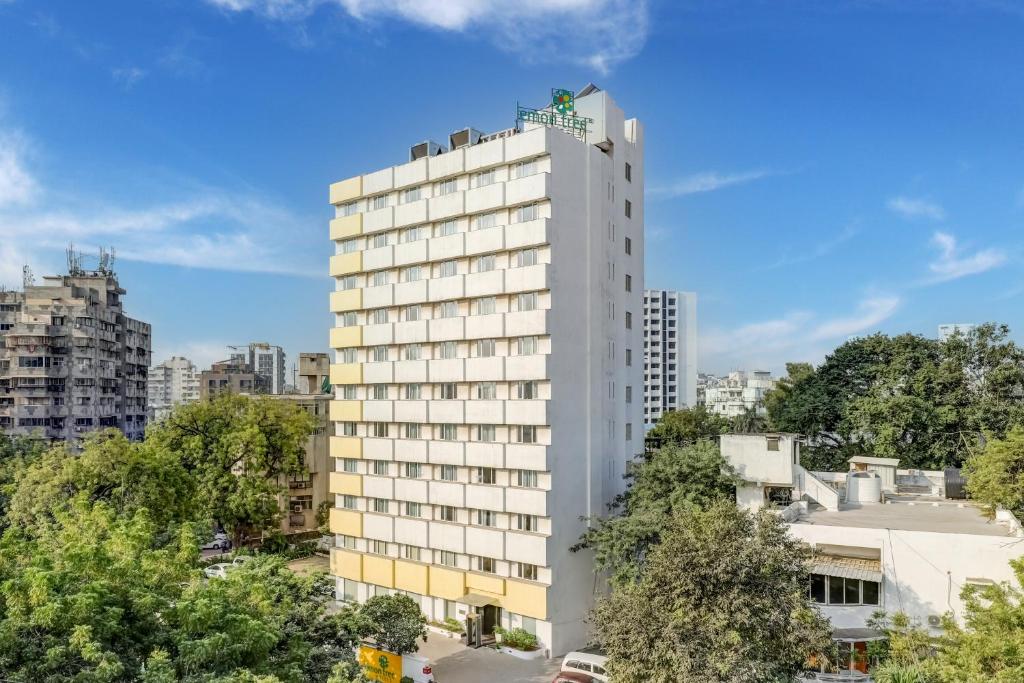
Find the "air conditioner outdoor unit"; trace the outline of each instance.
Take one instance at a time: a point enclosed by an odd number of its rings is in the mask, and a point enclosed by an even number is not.
[[[482,136],[481,132],[475,129],[467,127],[467,128],[454,132],[449,135],[449,148],[453,150],[477,144],[480,142]]]
[[[928,616],[927,620],[930,627],[937,627],[941,626],[941,616],[932,614]]]
[[[415,161],[424,157],[435,156],[444,153],[446,149],[434,141],[425,141],[410,147],[409,161]]]

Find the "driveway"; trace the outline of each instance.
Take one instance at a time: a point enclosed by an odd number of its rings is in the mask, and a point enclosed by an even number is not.
[[[464,646],[458,641],[431,633],[427,642],[421,642],[418,654],[431,660],[436,683],[549,683],[559,669],[561,658],[550,660],[543,659],[524,661],[490,648],[475,649]]]

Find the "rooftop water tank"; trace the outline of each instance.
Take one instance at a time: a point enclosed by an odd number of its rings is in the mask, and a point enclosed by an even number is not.
[[[876,504],[881,502],[882,489],[881,478],[874,472],[857,471],[848,473],[846,483],[846,502],[856,504]]]

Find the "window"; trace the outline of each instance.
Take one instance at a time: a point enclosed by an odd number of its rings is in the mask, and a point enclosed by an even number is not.
[[[477,300],[476,305],[478,315],[485,315],[494,314],[496,310],[496,297],[486,297]]]
[[[357,276],[353,275],[349,275],[344,277],[340,279],[340,286],[341,290],[349,290],[354,289],[358,287],[358,283]]]
[[[416,502],[407,502],[404,504],[405,510],[405,515],[411,517],[422,517],[422,508],[420,503]]]
[[[630,200],[626,199],[624,208],[626,218],[631,218],[632,206]]]
[[[516,470],[516,481],[518,486],[529,488],[538,488],[538,472],[533,470],[521,470]]]
[[[451,341],[441,342],[438,350],[440,359],[453,359],[457,357],[457,342]]]
[[[373,324],[386,324],[388,321],[388,309],[375,309],[372,313],[371,319]]]
[[[477,384],[477,395],[478,399],[487,400],[494,400],[496,397],[496,382],[483,382]]]
[[[379,438],[384,438],[388,437],[388,423],[380,422],[373,422],[372,425],[372,431],[371,429],[372,436]]]
[[[439,318],[453,318],[459,315],[458,303],[453,301],[448,301],[446,302],[442,302],[439,307]]]
[[[372,463],[373,467],[372,467],[374,475],[385,476],[389,474],[389,462],[385,460],[373,460]]]
[[[489,170],[480,172],[474,175],[474,183],[475,187],[484,187],[492,184],[496,182],[496,176],[494,168]]]
[[[358,204],[356,201],[352,201],[339,205],[338,209],[338,213],[340,217],[344,217],[352,215],[358,212]]]
[[[520,514],[516,514],[516,529],[524,531],[536,532],[539,530],[538,523],[538,518],[536,515]]]
[[[342,461],[342,471],[346,473],[358,473],[358,460],[350,458],[344,458]]]
[[[626,349],[625,352],[625,357],[626,365],[627,367],[631,367],[632,363],[632,356],[631,349]]]
[[[342,436],[356,436],[356,422],[342,422]]]
[[[439,426],[439,436],[440,440],[457,440],[457,428],[455,424],[443,424]]]
[[[353,510],[357,509],[357,498],[352,495],[342,495],[342,508]]]
[[[420,360],[422,353],[422,346],[419,344],[409,344],[404,347],[404,356],[405,360]]]
[[[536,248],[530,248],[528,249],[524,249],[516,253],[516,267],[522,267],[536,265],[537,261],[538,253]]]
[[[497,212],[492,212],[479,215],[476,219],[476,229],[486,229],[494,227],[497,225]]]
[[[405,321],[417,321],[421,320],[422,314],[422,306],[417,304],[418,305],[411,305],[404,308],[404,317]]]
[[[352,347],[342,349],[341,358],[341,363],[353,363],[357,362],[357,349]]]
[[[422,464],[417,462],[406,462],[404,465],[404,475],[408,478],[421,478],[422,474]]]
[[[372,282],[372,286],[382,286],[388,284],[388,271],[377,271],[373,273]]]
[[[457,385],[454,383],[442,383],[437,385],[438,390],[438,394],[436,398],[447,400],[455,400],[457,397]]]
[[[388,196],[385,194],[373,197],[371,201],[373,210],[377,210],[387,208],[388,204]]]
[[[478,425],[477,430],[477,440],[481,442],[494,442],[496,438],[496,430],[495,425]]]
[[[387,544],[385,541],[377,540],[372,540],[369,545],[370,547],[370,552],[375,554],[386,555],[387,553]]]
[[[341,327],[347,327],[354,326],[358,324],[357,314],[351,311],[350,312],[346,312],[341,315]]]
[[[377,498],[372,498],[371,503],[372,511],[380,513],[388,513],[389,509],[389,501],[385,499]]]
[[[450,522],[456,522],[456,510],[454,506],[446,505],[442,505],[439,509],[439,516],[440,520]],[[454,560],[450,563],[450,565],[454,566]]]
[[[416,265],[405,268],[402,271],[402,280],[405,282],[412,282],[422,280],[422,270],[420,266]]]
[[[482,339],[477,340],[476,349],[476,355],[479,357],[491,357],[495,355],[495,349],[496,347],[494,339]]]
[[[767,446],[766,450],[777,452],[780,450],[780,437],[766,437]]]
[[[481,572],[490,573],[496,573],[496,562],[494,558],[480,556],[476,558],[476,569]]]
[[[489,255],[480,256],[477,260],[476,264],[477,268],[477,272],[489,272],[495,270],[496,262],[495,256],[493,254]]]
[[[417,201],[421,199],[421,187],[413,187],[405,190],[403,194],[403,202],[406,203]]]
[[[342,398],[346,400],[354,400],[358,399],[358,392],[357,394],[358,387],[354,385],[344,385],[342,388]]]
[[[482,484],[496,484],[496,472],[495,468],[489,467],[477,467],[475,470],[475,482]]]
[[[416,546],[405,545],[403,549],[403,557],[408,560],[416,561],[420,561],[421,557],[421,548]],[[420,516],[418,513],[416,516]]]
[[[625,401],[628,405],[632,403],[632,386],[627,385],[625,389]]]
[[[438,277],[450,277],[457,274],[457,268],[456,263],[453,259],[448,261],[445,261],[439,264],[438,269]]]
[[[631,165],[626,161],[624,168],[624,174],[626,182],[631,182]]]
[[[450,178],[437,183],[436,187],[438,196],[446,195],[455,192],[457,189],[457,180],[454,178]]]
[[[406,423],[404,427],[405,439],[417,439],[421,438],[421,425],[417,423]]]
[[[356,252],[360,249],[360,241],[357,239],[351,239],[341,242],[341,250],[344,254]]]
[[[631,275],[627,274],[625,276],[625,290],[626,292],[630,292],[632,291],[631,284],[632,280],[631,279]]]
[[[372,400],[387,400],[387,385],[381,384],[372,385]]]
[[[417,383],[415,384],[409,384],[405,385],[405,400],[420,400],[422,395],[421,385]]]
[[[375,362],[384,362],[388,361],[388,347],[384,346],[377,346],[373,347],[372,354],[372,360]]]
[[[439,478],[444,481],[457,481],[457,467],[454,465],[441,465],[439,469]]]
[[[632,441],[632,423],[625,423],[625,441]]]
[[[628,236],[625,239],[625,253],[628,255],[632,254],[631,253],[631,240]]]
[[[537,338],[532,336],[528,337],[520,337],[517,341],[517,355],[532,355],[537,353]]]
[[[457,564],[457,558],[456,553],[449,551],[439,551],[439,564],[447,566],[455,567]]]
[[[454,219],[450,219],[438,223],[436,232],[436,236],[446,236],[455,234],[457,231],[457,221]]]
[[[515,179],[526,177],[537,173],[537,164],[536,159],[513,164],[512,169],[512,178]]]
[[[374,235],[372,242],[373,248],[380,248],[388,246],[388,233],[381,233]]]
[[[625,323],[626,329],[632,329],[632,313],[627,311],[625,314]]]
[[[537,577],[538,569],[536,565],[524,563],[515,563],[515,575],[519,578],[536,581]]]
[[[408,243],[418,241],[424,237],[422,228],[419,226],[404,229],[401,233],[401,242]]]
[[[493,527],[497,525],[497,516],[495,512],[487,510],[477,510],[476,523],[479,526],[484,526]]]
[[[530,425],[524,426],[515,426],[515,441],[518,443],[537,443],[537,435],[536,426]]]
[[[539,397],[538,392],[538,387],[537,382],[533,380],[517,382],[517,398],[523,400],[535,399]]]
[[[539,217],[539,208],[537,204],[531,204],[518,207],[514,211],[514,223],[520,223],[534,220]]]
[[[536,292],[531,292],[527,293],[521,293],[516,295],[516,311],[529,311],[536,310],[537,306],[537,296]]]
[[[356,545],[356,537],[348,535],[338,535],[338,541],[339,547],[350,549],[355,549]]]
[[[820,604],[843,605],[879,605],[880,587],[879,583],[872,581],[817,574],[811,574],[809,584],[809,596],[812,601]]]

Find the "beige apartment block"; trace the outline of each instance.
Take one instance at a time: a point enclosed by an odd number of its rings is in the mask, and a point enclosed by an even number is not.
[[[563,653],[586,642],[585,616],[602,586],[589,553],[569,550],[586,528],[585,518],[606,513],[606,506],[622,489],[626,463],[643,448],[643,132],[637,119],[627,120],[608,94],[590,85],[575,96],[576,114],[590,118],[586,140],[565,130],[532,123],[486,136],[468,128],[450,135],[448,148],[429,142],[413,147],[409,162],[344,180],[331,186],[334,291],[329,306],[334,315],[330,454],[334,459],[330,527],[337,541],[330,560],[339,599],[362,601],[374,595],[399,591],[414,598],[432,621],[477,615],[486,633],[498,625],[532,630],[551,654]]]
[[[77,267],[68,275],[44,277],[41,285],[29,284],[21,291],[0,291],[0,429],[11,435],[35,436],[54,441],[75,441],[90,432],[108,428],[119,428],[129,439],[142,440],[147,420],[147,379],[151,345],[151,325],[125,316],[121,300],[125,293],[111,270],[84,271]]]
[[[278,483],[287,490],[281,497],[282,510],[281,531],[285,534],[313,534],[317,531],[316,514],[322,503],[329,499],[328,482],[333,463],[329,458],[328,439],[328,416],[331,397],[325,394],[314,393],[310,394],[291,394],[267,395],[260,397],[272,400],[293,402],[308,411],[316,420],[315,430],[307,439],[304,456],[305,474],[282,477]]]
[[[199,401],[199,387],[200,375],[192,361],[184,357],[174,356],[150,368],[148,378],[148,408],[150,421],[157,421],[167,418],[177,406]]]

